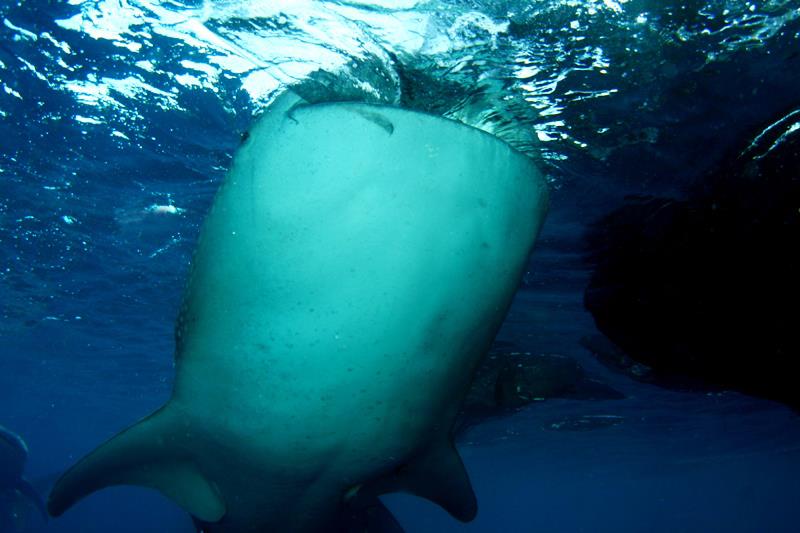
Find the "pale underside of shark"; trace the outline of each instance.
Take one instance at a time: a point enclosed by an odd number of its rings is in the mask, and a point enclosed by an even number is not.
[[[190,512],[208,532],[329,532],[359,505],[374,506],[376,495],[401,490],[434,501],[459,520],[471,520],[478,509],[470,482],[452,441],[453,423],[480,357],[486,352],[507,311],[546,211],[546,183],[531,161],[491,135],[450,120],[396,108],[353,103],[309,105],[285,95],[264,114],[240,148],[201,231],[176,329],[176,374],[173,395],[163,408],[115,437],[80,461],[55,484],[48,510],[57,516],[87,494],[113,484],[134,484],[155,488]]]

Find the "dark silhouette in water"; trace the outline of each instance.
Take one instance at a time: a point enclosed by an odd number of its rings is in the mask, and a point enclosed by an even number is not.
[[[463,431],[488,419],[509,414],[530,403],[551,398],[566,398],[590,400],[622,399],[624,395],[608,386],[586,376],[580,364],[572,358],[554,354],[509,353],[491,352],[481,362],[464,403],[457,431]]]
[[[800,406],[800,393],[793,370],[800,350],[800,306],[800,127],[800,110],[795,110],[762,131],[731,161],[706,177],[685,199],[634,197],[594,225],[587,236],[594,273],[585,292],[585,303],[600,330],[633,359],[649,367],[649,381],[693,387],[728,388],[783,402],[797,410]]]
[[[623,394],[606,385],[587,377],[578,362],[568,356],[545,354],[490,352],[483,360],[477,370],[457,423],[457,434],[490,419],[508,415],[531,403],[552,398],[568,398],[584,400],[601,400],[625,398]],[[341,528],[343,533],[403,533],[403,529],[390,512],[376,497],[354,509],[349,522]],[[559,431],[591,430],[621,423],[622,417],[601,417],[582,416],[575,418],[551,421],[545,429]]]
[[[24,509],[30,505],[37,509],[45,520],[47,516],[42,498],[29,482],[23,478],[23,474],[27,455],[27,447],[24,441],[16,434],[0,426],[0,533],[11,533],[19,530],[24,526],[26,514]]]
[[[589,400],[622,399],[624,395],[608,386],[586,376],[581,366],[572,358],[554,354],[538,355],[527,353],[490,352],[483,360],[477,370],[457,423],[457,434],[490,419],[508,415],[533,402],[556,398],[567,398]],[[403,528],[377,497],[353,503],[343,523],[331,527],[331,532],[344,533],[403,533]],[[545,429],[560,431],[590,430],[617,424],[623,421],[621,417],[601,417],[581,416],[551,422]],[[198,531],[203,532],[202,525],[198,523]]]

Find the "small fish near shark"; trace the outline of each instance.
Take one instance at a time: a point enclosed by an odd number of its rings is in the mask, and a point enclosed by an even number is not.
[[[27,445],[20,436],[0,425],[0,533],[9,533],[19,531],[24,528],[27,516],[26,508],[35,509],[46,520],[47,515],[42,498],[34,487],[23,476],[28,453]]]
[[[155,488],[189,512],[206,533],[353,531],[348,517],[381,510],[377,496],[401,490],[435,502],[460,521],[472,520],[478,507],[467,473],[453,444],[454,425],[474,372],[504,320],[545,215],[548,195],[546,182],[531,160],[492,135],[448,119],[392,107],[356,103],[308,104],[290,93],[268,108],[240,147],[201,231],[176,329],[176,375],[172,397],[161,409],[108,441],[68,470],[55,486],[48,501],[49,512],[57,517],[86,495],[110,485],[131,484]]]

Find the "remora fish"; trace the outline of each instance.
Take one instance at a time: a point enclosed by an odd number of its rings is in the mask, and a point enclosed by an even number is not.
[[[492,135],[447,119],[391,107],[352,103],[307,105],[287,95],[269,109],[246,138],[203,226],[176,329],[176,377],[171,401],[155,413],[111,439],[68,471],[53,489],[47,508],[57,516],[87,494],[115,483],[154,487],[186,509],[207,532],[330,532],[353,507],[374,505],[379,493],[406,491],[437,503],[459,520],[471,520],[478,510],[469,479],[452,442],[452,427],[476,366],[489,347],[509,307],[547,208],[547,186],[532,162]]]

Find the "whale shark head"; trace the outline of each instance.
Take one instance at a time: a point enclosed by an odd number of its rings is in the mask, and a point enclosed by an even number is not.
[[[49,511],[57,516],[86,494],[112,484],[137,484],[155,488],[189,511],[207,531],[329,531],[351,508],[371,507],[379,494],[403,490],[434,501],[460,520],[472,520],[478,507],[466,473],[452,442],[453,424],[474,371],[505,316],[546,211],[547,186],[532,162],[493,136],[454,121],[392,107],[347,103],[309,105],[288,95],[266,111],[244,141],[206,219],[193,260],[183,305],[176,326],[176,374],[172,399],[157,412],[107,442],[65,473],[50,495]]]

